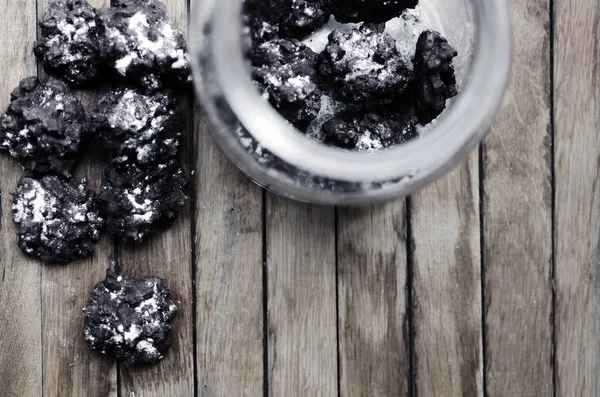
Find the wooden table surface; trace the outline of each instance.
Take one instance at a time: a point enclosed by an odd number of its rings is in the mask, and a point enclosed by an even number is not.
[[[65,266],[46,266],[19,253],[10,214],[10,195],[21,172],[15,160],[0,156],[2,211],[0,230],[0,396],[117,397],[190,396],[213,397],[351,397],[429,396],[600,397],[600,105],[598,72],[600,0],[512,0],[515,34],[514,70],[501,112],[480,150],[447,177],[409,199],[370,209],[336,209],[297,204],[262,191],[237,171],[216,148],[198,111],[190,112],[185,161],[196,173],[190,204],[173,228],[135,249],[104,237],[94,257]],[[102,279],[110,257],[118,258],[128,272],[169,278],[180,309],[174,325],[173,348],[160,364],[145,369],[128,368],[89,352],[82,338],[82,308],[93,285]],[[7,107],[10,92],[22,77],[40,73],[30,49],[36,37],[36,22],[47,0],[0,0],[0,107]],[[168,0],[169,15],[185,29],[189,8],[184,0]],[[80,169],[97,187],[104,158],[87,159]],[[88,93],[81,95],[88,105],[98,97]],[[95,0],[98,7],[108,0]]]

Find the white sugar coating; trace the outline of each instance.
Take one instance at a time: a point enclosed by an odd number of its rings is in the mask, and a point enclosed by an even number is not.
[[[129,66],[130,66],[134,59],[138,58],[137,54],[135,53],[129,53],[122,58],[116,61],[115,63],[115,67],[117,70],[121,75],[125,75]]]
[[[21,200],[16,200],[13,204],[13,218],[16,223],[27,221],[41,224],[45,227],[47,222],[52,220],[55,212],[57,203],[56,198],[48,194],[41,184],[37,181],[31,179],[31,189],[24,194],[23,195]]]
[[[110,39],[127,48],[129,52],[124,55],[115,61],[115,67],[122,76],[126,75],[129,67],[135,59],[146,58],[161,62],[166,59],[172,60],[171,69],[185,69],[189,64],[189,54],[179,47],[179,40],[182,36],[181,32],[172,28],[170,24],[162,21],[156,24],[159,30],[154,30],[154,26],[151,26],[148,20],[148,16],[145,12],[139,11],[128,19],[126,31],[122,32],[118,29],[114,27],[108,28],[107,34]]]
[[[60,21],[57,25],[57,27],[62,34],[66,36],[69,40],[72,40],[72,34],[76,32],[77,29],[76,29],[74,25],[69,23],[65,21]]]
[[[258,35],[259,37],[263,37],[267,34],[274,31],[272,30],[274,29],[272,25],[266,22],[263,22],[260,31],[259,30]]]
[[[313,84],[310,79],[310,77],[305,75],[300,75],[302,76],[297,76],[290,78],[285,83],[290,85],[294,88],[298,90],[300,90],[304,88],[309,84]]]
[[[120,330],[124,330],[122,326],[119,326],[119,329],[122,333],[124,339],[130,341],[136,340],[141,334],[142,333],[142,329],[135,324],[132,324],[128,330],[124,332]]]
[[[136,348],[137,350],[141,350],[149,354],[156,354],[159,352],[158,351],[153,344],[149,341],[150,339],[146,340],[141,340],[136,344]]]
[[[127,188],[125,191],[126,196],[135,209],[141,210],[145,213],[152,209],[152,201],[148,199],[140,199],[141,191],[139,188],[137,188],[130,192]]]
[[[146,315],[152,314],[157,312],[158,310],[157,302],[155,297],[154,296],[140,303],[135,309],[135,311],[139,313],[143,313]]]
[[[374,152],[382,149],[383,147],[381,140],[377,137],[372,137],[370,132],[367,132],[361,136],[358,142],[356,147],[358,151]]]
[[[188,66],[189,56],[181,49],[179,49],[175,51],[175,56],[173,57],[177,60],[170,66],[174,69],[182,69]]]
[[[340,42],[340,46],[345,54],[338,60],[335,53],[332,56],[333,61],[340,61],[345,63],[346,67],[350,67],[350,72],[345,77],[345,81],[351,81],[375,71],[381,71],[385,66],[373,60],[377,47],[380,41],[380,36],[376,34],[367,36],[361,32],[354,30],[349,38]]]
[[[133,217],[134,220],[139,221],[146,222],[146,223],[151,221],[154,215],[154,212],[152,211],[147,211],[146,213],[142,214],[134,214]]]
[[[139,162],[145,162],[145,160],[147,160],[151,150],[151,145],[147,144],[136,148],[136,156]]]
[[[40,43],[47,48],[57,48],[61,50],[57,53],[61,54],[58,60],[61,64],[66,64],[78,61],[84,59],[85,53],[73,53],[70,49],[75,48],[81,43],[85,43],[85,45],[93,45],[96,40],[89,31],[97,26],[94,20],[88,21],[82,17],[67,17],[63,20],[60,20],[56,25],[56,33],[52,35],[43,38]],[[52,61],[58,61],[54,57]]]
[[[291,87],[294,93],[296,101],[305,99],[315,93],[316,85],[311,81],[310,76],[305,75],[301,75],[293,77],[289,78],[284,82],[284,86]]]
[[[149,121],[152,117],[160,105],[158,102],[153,100],[152,97],[141,95],[132,90],[127,90],[122,96],[120,100],[114,108],[107,120],[112,128],[117,128],[128,131],[136,132],[141,130],[147,126]]]

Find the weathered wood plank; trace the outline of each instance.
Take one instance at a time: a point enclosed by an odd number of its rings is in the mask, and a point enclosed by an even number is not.
[[[127,367],[121,365],[121,395],[142,397],[159,396],[194,396],[194,376],[193,307],[191,225],[192,210],[189,200],[175,224],[166,231],[160,232],[147,242],[137,247],[119,245],[119,258],[126,272],[138,275],[151,275],[167,278],[170,283],[172,292],[178,308],[178,312],[172,325],[172,347],[163,360],[156,365],[145,368]],[[178,0],[161,0],[166,4],[168,18],[179,28],[186,32],[187,28],[188,9],[187,2]],[[188,150],[192,150],[193,132],[191,126],[190,103],[183,98],[182,107],[188,121],[188,127],[183,137],[182,163],[187,171],[191,171],[190,154]]]
[[[241,173],[220,151],[210,135],[206,124],[197,110],[196,132],[199,143],[194,146],[198,148],[196,175],[197,198],[196,205],[196,263],[197,319],[196,324],[199,397],[229,397],[262,396],[264,387],[263,320],[263,288],[262,281],[263,261],[262,238],[263,234],[262,211],[262,191]]]
[[[435,397],[464,396],[483,396],[481,278],[478,158],[476,152],[457,169],[435,184],[413,196],[411,208],[413,259],[413,288],[416,376],[416,388],[418,395]]]
[[[551,395],[553,387],[552,338],[552,286],[551,282],[552,238],[552,214],[550,108],[550,67],[549,0],[519,0],[511,2],[515,33],[514,68],[502,109],[489,137],[483,143],[484,183],[484,232],[485,324],[487,331],[487,344],[485,348],[488,392],[490,396],[538,397]]]
[[[335,222],[334,209],[300,204],[269,194],[266,203],[267,210],[266,223],[268,282],[268,365],[269,397],[295,396],[335,396],[337,392],[336,290],[335,247]]]
[[[113,360],[91,353],[82,337],[82,309],[86,304],[89,293],[96,282],[102,280],[112,252],[112,239],[108,236],[103,236],[97,246],[93,257],[63,266],[42,266],[42,312],[43,392],[44,396],[96,396],[100,397],[117,395],[117,385],[116,366]],[[97,191],[100,184],[102,170],[107,163],[110,156],[89,149],[84,159],[76,170],[78,177],[87,177],[89,185]],[[98,98],[97,91],[86,91],[78,93],[87,111],[90,109]],[[50,0],[38,0],[38,16],[40,21]],[[89,2],[96,7],[109,6],[109,1],[98,0]],[[42,68],[40,63],[40,76]]]
[[[11,217],[11,195],[21,174],[21,167],[3,151],[0,155],[0,192],[1,196],[0,239],[0,335],[0,385],[4,396],[42,396],[41,305],[40,290],[41,268],[39,262],[23,255],[17,247],[17,241]],[[23,2],[20,0],[0,0],[0,36],[4,41],[0,55],[2,70],[0,74],[0,112],[4,112],[9,102],[9,94],[22,78],[36,74],[36,62],[31,52],[33,42],[36,38],[36,1]]]
[[[555,157],[556,161],[555,230],[556,253],[555,266],[556,290],[556,347],[557,397],[584,396],[600,396],[600,208],[600,133],[600,88],[598,78],[598,48],[600,37],[598,31],[600,3],[596,0],[571,1],[567,0],[557,0],[555,10],[555,123]]]
[[[409,389],[409,342],[406,299],[407,265],[405,212],[404,200],[382,206],[365,209],[340,209],[338,213],[338,261],[340,397],[372,397],[407,396]]]

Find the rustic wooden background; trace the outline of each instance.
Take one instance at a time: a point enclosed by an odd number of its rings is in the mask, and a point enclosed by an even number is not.
[[[600,186],[600,120],[598,69],[600,0],[512,0],[515,33],[514,70],[506,99],[491,133],[478,152],[447,177],[409,199],[370,209],[333,209],[293,203],[262,191],[234,169],[216,148],[197,109],[190,113],[185,160],[196,171],[192,201],[175,227],[135,250],[104,237],[94,258],[62,267],[43,265],[18,253],[10,214],[10,196],[20,173],[15,160],[0,156],[2,211],[0,228],[0,396],[122,396],[281,397],[285,396],[346,397],[435,396],[600,397]],[[89,352],[83,340],[81,310],[94,283],[102,279],[110,257],[115,255],[129,272],[170,278],[180,310],[174,325],[174,348],[159,365],[142,369],[126,368]],[[6,108],[9,93],[21,78],[41,72],[30,52],[46,0],[0,0],[0,107]],[[171,17],[185,30],[189,6],[185,0],[166,0]],[[103,159],[87,159],[81,170],[97,186]],[[94,102],[94,94],[81,94],[86,103]],[[109,0],[94,0],[97,7]]]

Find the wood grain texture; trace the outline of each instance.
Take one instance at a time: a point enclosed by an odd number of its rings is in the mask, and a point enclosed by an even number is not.
[[[555,229],[556,254],[555,265],[556,291],[556,331],[557,397],[586,396],[600,396],[600,185],[600,92],[598,64],[600,35],[598,29],[600,3],[596,0],[571,1],[567,0],[557,0],[556,5],[554,61],[555,71],[555,155],[556,162]]]
[[[196,124],[198,154],[196,172],[197,197],[196,204],[196,234],[197,346],[198,385],[200,397],[231,397],[262,396],[264,387],[263,320],[263,289],[262,280],[263,262],[262,239],[263,234],[262,211],[262,191],[242,174],[219,150],[209,133],[203,118],[199,117]]]
[[[481,276],[478,157],[476,152],[463,164],[441,180],[413,196],[411,208],[413,259],[413,290],[416,372],[416,390],[418,395],[436,397],[464,396],[475,397],[483,395]]]
[[[42,338],[43,360],[43,396],[76,397],[85,395],[103,397],[108,396],[117,397],[117,382],[116,365],[113,360],[91,352],[84,340],[82,333],[83,321],[82,310],[95,283],[103,279],[113,250],[112,239],[104,235],[97,245],[93,257],[77,261],[64,266],[46,265],[42,267]],[[88,177],[89,187],[98,191],[102,170],[108,163],[110,155],[87,148],[84,157],[76,170],[77,177]],[[77,92],[87,111],[91,110],[99,96],[101,90],[89,91]],[[38,18],[42,18],[49,0],[38,0]],[[98,0],[89,2],[96,7],[109,6],[109,1]],[[41,63],[39,67],[40,73],[42,69]]]
[[[409,342],[406,300],[407,265],[405,211],[404,200],[378,207],[365,209],[340,209],[338,213],[338,261],[340,397],[374,397],[407,396],[409,389]]]
[[[1,196],[0,227],[0,335],[0,380],[1,394],[8,397],[34,396],[42,396],[41,300],[40,296],[41,268],[39,262],[23,255],[17,247],[17,240],[12,219],[10,192],[14,190],[22,172],[21,167],[3,151],[0,155],[0,192]],[[0,55],[2,70],[0,74],[0,112],[4,112],[9,103],[9,94],[22,78],[37,74],[35,60],[31,52],[33,43],[36,38],[36,1],[0,0],[0,35],[4,42]]]
[[[158,276],[169,280],[173,297],[179,310],[173,322],[171,335],[172,347],[163,360],[156,365],[148,367],[120,367],[121,379],[121,395],[126,396],[146,397],[165,396],[189,397],[194,395],[193,291],[192,282],[192,215],[191,200],[189,200],[175,223],[166,231],[160,232],[148,241],[137,247],[120,245],[118,255],[125,271],[137,275],[147,275]],[[192,171],[189,150],[192,150],[193,132],[191,125],[190,104],[186,97],[181,99],[181,107],[188,122],[182,138],[181,160],[185,171]],[[162,0],[166,7],[169,18],[176,27],[186,32],[188,13],[187,2],[179,0]]]
[[[551,281],[552,233],[551,142],[550,107],[550,63],[549,0],[517,0],[511,2],[515,33],[513,60],[515,65],[503,106],[490,135],[483,144],[484,182],[483,206],[484,210],[485,322],[487,333],[486,357],[487,361],[487,383],[490,396],[538,397],[551,395],[553,387],[552,332],[552,285]]]
[[[270,397],[328,397],[337,395],[336,287],[334,210],[330,208],[305,205],[267,194],[267,221],[266,225],[268,280],[268,376]]]

